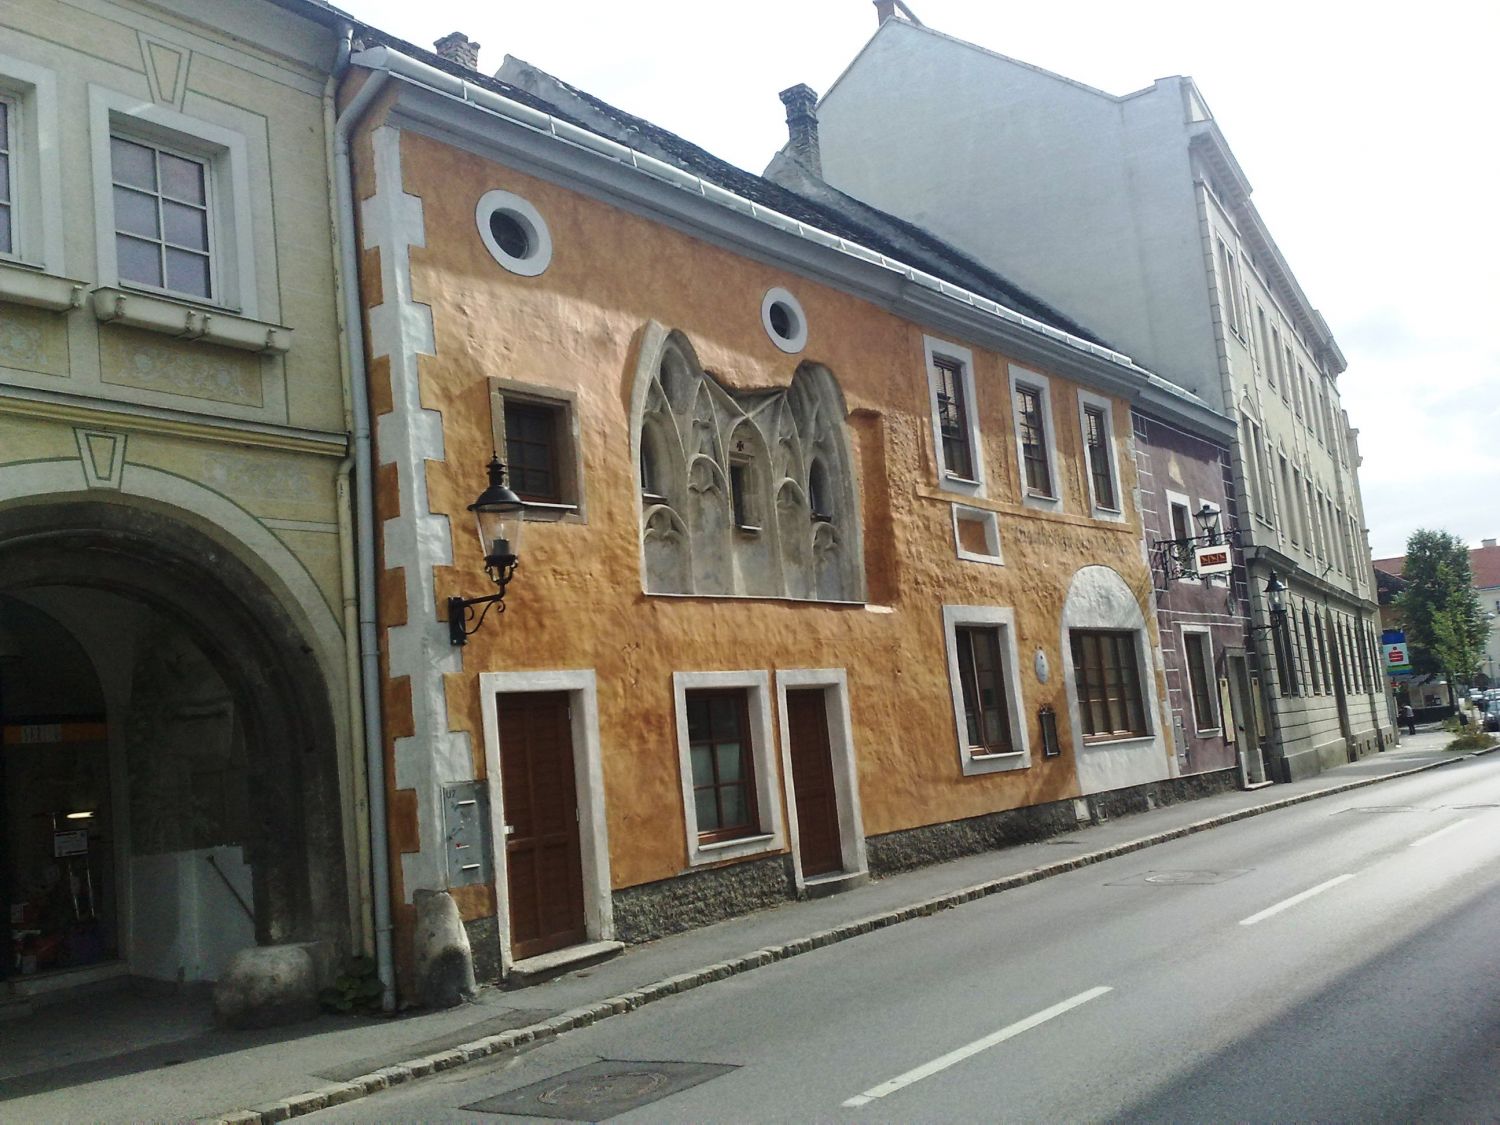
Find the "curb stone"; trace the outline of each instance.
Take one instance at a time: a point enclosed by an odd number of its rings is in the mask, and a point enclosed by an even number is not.
[[[674,975],[586,1006],[576,1008],[544,1022],[471,1041],[443,1052],[384,1067],[341,1083],[315,1089],[254,1108],[232,1111],[200,1120],[199,1125],[269,1125],[355,1100],[426,1076],[578,1029],[659,1000],[792,957],[918,918],[925,917],[1011,889],[1251,817],[1444,767],[1464,759],[1500,751],[1500,744],[1394,773],[1353,781],[1214,816],[1185,825],[956,890],[903,907],[898,907],[689,972]]]

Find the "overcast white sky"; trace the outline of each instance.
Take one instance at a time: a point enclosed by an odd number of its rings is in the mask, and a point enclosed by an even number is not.
[[[1197,81],[1255,190],[1253,198],[1307,294],[1327,319],[1350,365],[1339,382],[1344,403],[1362,436],[1361,480],[1374,557],[1402,554],[1408,534],[1420,527],[1448,530],[1472,544],[1500,534],[1500,238],[1494,50],[1500,39],[1500,5],[1491,0],[1433,0],[1419,5],[1278,0],[1222,7],[1195,0],[1154,0],[1133,4],[1055,0],[1047,5],[1002,4],[991,0],[907,0],[925,24],[1116,94],[1147,86],[1157,77],[1186,73]],[[482,43],[480,69],[492,73],[510,53],[757,173],[784,139],[784,115],[776,92],[799,81],[825,91],[877,27],[871,0],[550,0],[537,4],[459,0],[342,0],[351,14],[424,47],[455,29]]]

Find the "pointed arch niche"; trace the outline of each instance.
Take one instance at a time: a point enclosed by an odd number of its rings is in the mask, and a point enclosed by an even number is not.
[[[860,603],[865,597],[862,526],[843,396],[833,373],[815,362],[798,363],[787,386],[746,390],[727,388],[703,369],[687,336],[651,321],[645,328],[631,398],[631,456],[641,508],[640,522],[643,587],[647,593],[761,597]]]

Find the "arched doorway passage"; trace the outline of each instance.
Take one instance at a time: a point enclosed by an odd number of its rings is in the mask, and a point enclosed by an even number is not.
[[[277,595],[233,550],[167,512],[133,504],[78,500],[0,510],[0,628],[8,639],[0,675],[0,875],[14,921],[4,970],[13,977],[112,961],[134,975],[180,981],[214,979],[228,954],[247,944],[318,940],[347,952],[349,927],[336,731],[327,683],[312,648]]]

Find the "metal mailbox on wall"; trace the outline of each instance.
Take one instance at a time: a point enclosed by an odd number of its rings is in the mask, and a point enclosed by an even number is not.
[[[494,868],[489,828],[489,799],[485,782],[477,780],[444,785],[444,823],[449,885],[454,887],[492,882]]]

